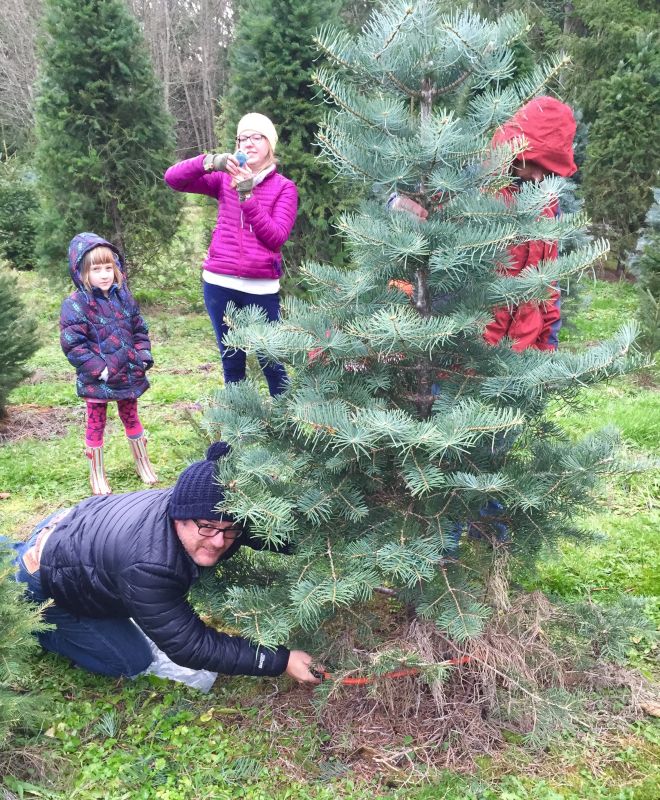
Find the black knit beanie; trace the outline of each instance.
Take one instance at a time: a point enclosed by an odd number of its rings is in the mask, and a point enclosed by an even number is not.
[[[224,442],[216,442],[209,447],[205,460],[193,463],[181,473],[175,485],[170,499],[168,513],[172,519],[232,520],[231,516],[217,511],[216,506],[224,500],[223,487],[216,481],[215,471],[217,459],[228,454],[230,449],[228,444]]]

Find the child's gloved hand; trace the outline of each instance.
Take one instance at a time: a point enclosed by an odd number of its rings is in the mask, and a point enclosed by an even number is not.
[[[153,359],[150,351],[145,349],[138,350],[138,354],[141,359],[143,363],[143,367],[145,371],[149,370],[153,365]]]
[[[99,380],[106,382],[109,376],[109,373],[107,365],[106,365],[99,376]]]

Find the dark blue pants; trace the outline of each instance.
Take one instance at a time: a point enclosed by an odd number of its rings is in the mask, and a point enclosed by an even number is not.
[[[53,605],[43,611],[44,621],[56,627],[37,634],[38,640],[44,649],[61,655],[71,660],[79,667],[92,672],[113,677],[137,675],[145,670],[154,659],[147,638],[130,619],[100,619],[76,616],[65,610]],[[42,586],[38,571],[32,575],[27,571],[22,556],[34,542],[38,533],[48,522],[48,518],[38,524],[27,542],[12,544],[16,555],[15,563],[17,567],[16,580],[26,584],[26,598],[40,604],[49,599]]]
[[[280,305],[279,294],[255,295],[203,282],[205,305],[213,326],[221,354],[225,383],[237,382],[243,380],[246,374],[246,351],[226,347],[222,341],[229,328],[224,321],[227,305],[231,301],[240,309],[250,306],[254,306],[263,310],[266,314],[269,321],[279,320]],[[287,384],[287,376],[284,366],[275,362],[270,362],[258,355],[258,360],[268,384],[270,395],[275,396],[285,391]]]

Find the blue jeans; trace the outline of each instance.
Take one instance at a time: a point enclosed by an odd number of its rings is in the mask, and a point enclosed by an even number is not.
[[[130,619],[99,619],[75,615],[52,604],[42,612],[44,621],[55,626],[50,630],[37,633],[37,638],[44,649],[61,655],[71,660],[82,669],[111,677],[134,676],[144,671],[152,661],[153,655],[146,637]],[[39,532],[49,522],[50,516],[37,525],[28,541],[12,545],[16,555],[15,562],[17,567],[16,580],[26,585],[26,597],[38,604],[50,599],[42,587],[39,572],[31,574],[26,570],[22,555],[33,545]]]
[[[509,526],[501,519],[505,509],[502,504],[493,499],[488,499],[479,511],[480,520],[471,520],[466,523],[456,522],[451,523],[446,539],[446,553],[453,556],[457,554],[461,536],[466,528],[469,537],[473,539],[493,539],[499,543],[510,542]]]
[[[243,380],[246,374],[246,351],[226,347],[222,340],[229,329],[224,321],[227,305],[231,300],[239,309],[252,306],[262,309],[270,322],[280,319],[280,302],[278,293],[263,295],[251,294],[208,283],[203,281],[205,305],[213,326],[221,355],[225,383],[237,382]],[[258,354],[258,360],[268,384],[270,395],[275,396],[284,392],[287,386],[287,375],[283,365],[276,362],[271,362]]]

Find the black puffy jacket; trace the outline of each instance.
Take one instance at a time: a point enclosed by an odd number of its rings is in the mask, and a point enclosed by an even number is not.
[[[220,633],[205,625],[189,604],[187,597],[191,585],[201,573],[181,544],[168,513],[171,488],[92,497],[77,505],[57,526],[46,542],[41,556],[40,575],[44,591],[54,599],[56,605],[76,615],[97,618],[132,618],[148,637],[176,664],[196,669],[201,668],[232,675],[276,676],[287,667],[289,651],[282,646],[273,651],[252,645],[245,639]],[[224,557],[231,555],[239,546],[238,541]]]

